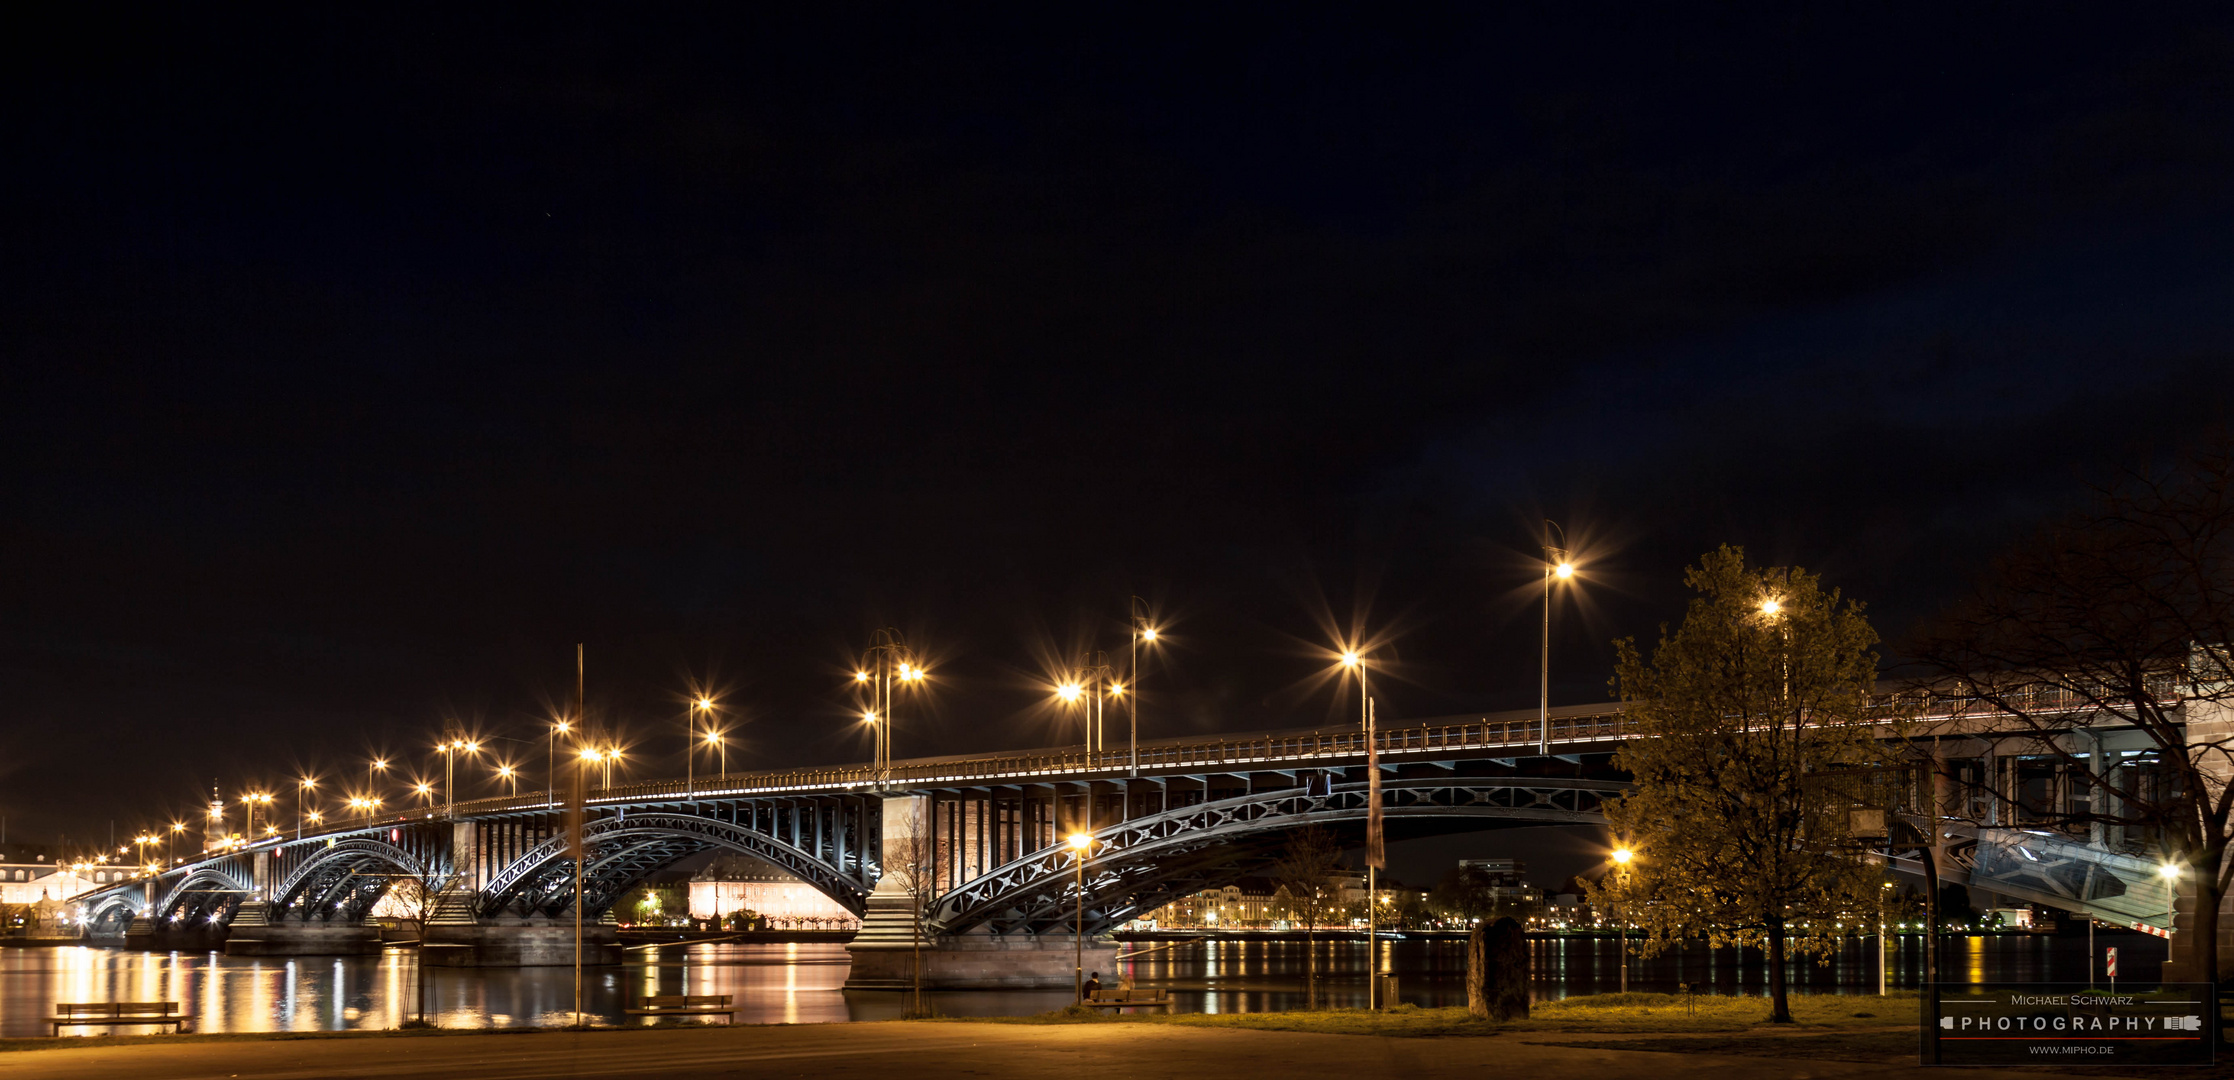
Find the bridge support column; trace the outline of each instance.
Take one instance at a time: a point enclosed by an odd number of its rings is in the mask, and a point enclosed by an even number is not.
[[[314,921],[300,922],[284,918],[276,922],[270,921],[261,904],[257,904],[257,922],[252,925],[235,918],[232,933],[225,941],[224,951],[227,956],[302,956],[378,954],[384,948],[378,927],[359,924]],[[244,904],[241,915],[246,916],[250,905]]]
[[[927,942],[920,951],[923,987],[936,990],[979,989],[1068,989],[1073,986],[1078,956],[1072,935],[992,934],[982,928],[961,934],[940,936]],[[864,950],[849,946],[853,961],[845,989],[904,990],[912,988],[916,953],[912,950]],[[1087,972],[1099,972],[1106,986],[1115,984],[1119,949],[1112,941],[1089,937],[1083,951],[1083,964]]]
[[[430,924],[422,951],[423,961],[431,966],[458,967],[565,967],[574,964],[574,924],[570,917],[551,918],[509,918]],[[597,920],[585,920],[582,929],[582,962],[592,967],[622,963],[617,926]]]
[[[867,900],[862,927],[848,947],[853,962],[844,988],[859,990],[909,990],[916,984],[920,967],[921,985],[927,989],[964,989],[1067,988],[1073,985],[1077,953],[1072,935],[995,935],[983,929],[955,935],[936,935],[917,918],[919,891],[913,888],[908,872],[928,851],[916,841],[917,828],[929,825],[930,801],[926,796],[888,796],[882,804],[881,876]],[[1117,947],[1105,940],[1089,939],[1084,950],[1085,967],[1110,979],[1116,971]]]

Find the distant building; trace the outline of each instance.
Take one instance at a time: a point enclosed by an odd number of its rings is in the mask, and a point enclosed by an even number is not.
[[[765,918],[769,927],[777,929],[858,929],[859,917],[800,879],[760,859],[738,855],[722,855],[689,881],[689,912],[693,919],[720,920],[743,909]]]
[[[1525,925],[1542,923],[1548,914],[1546,898],[1542,890],[1525,881],[1526,866],[1523,861],[1509,858],[1461,859],[1458,867],[1486,878],[1489,884],[1488,898],[1498,911],[1511,913]]]
[[[137,875],[136,868],[117,866],[93,866],[80,870],[46,861],[44,856],[38,856],[34,862],[0,861],[0,904],[33,904],[45,899],[60,900],[97,887],[127,880]]]

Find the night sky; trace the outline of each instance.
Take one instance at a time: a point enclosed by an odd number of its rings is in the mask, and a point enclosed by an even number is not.
[[[1890,643],[1948,600],[1997,545],[2072,498],[2091,469],[2175,444],[2225,419],[2234,359],[2234,25],[2222,5],[1926,4],[1847,12],[1738,6],[1423,9],[1351,15],[1052,9],[944,17],[818,4],[794,10],[238,14],[185,7],[7,27],[1,218],[0,804],[12,841],[101,840],[225,790],[358,775],[371,748],[418,763],[450,720],[541,772],[543,722],[570,691],[573,644],[587,643],[592,714],[632,740],[635,775],[679,775],[683,694],[696,681],[722,691],[734,769],[858,760],[867,750],[846,676],[873,629],[897,626],[933,660],[934,688],[902,718],[901,756],[1075,742],[1047,701],[1048,674],[1090,647],[1122,654],[1128,596],[1150,598],[1169,639],[1147,672],[1146,736],[1320,725],[1355,715],[1319,676],[1338,633],[1373,636],[1391,718],[1534,705],[1539,520],[1559,519],[1588,566],[1554,633],[1554,704],[1604,700],[1612,640],[1681,614],[1681,568],[1720,542],[1815,571],[1868,605]]]

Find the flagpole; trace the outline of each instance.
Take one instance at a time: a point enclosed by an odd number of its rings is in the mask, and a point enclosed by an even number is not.
[[[574,896],[573,1007],[575,1028],[583,1028],[582,993],[582,968],[584,836],[585,798],[583,788],[583,760],[578,753],[570,791],[569,820],[569,844],[574,860]],[[584,644],[577,643],[577,677],[576,712],[577,722],[586,727],[586,665]]]
[[[1378,1009],[1377,962],[1377,870],[1385,864],[1381,795],[1381,780],[1377,760],[1377,719],[1373,701],[1367,695],[1364,722],[1368,752],[1368,833],[1367,840],[1368,992],[1368,1009]],[[1365,687],[1364,674],[1361,668],[1361,690]]]

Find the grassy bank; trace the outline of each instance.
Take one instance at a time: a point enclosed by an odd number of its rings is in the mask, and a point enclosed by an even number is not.
[[[1076,1006],[1031,1017],[944,1019],[936,1022],[1039,1024],[1135,1023],[1405,1037],[1494,1034],[1504,1032],[1643,1034],[1694,1034],[1743,1032],[1767,1025],[1770,1011],[1766,998],[1631,993],[1587,996],[1537,1004],[1527,1020],[1499,1023],[1475,1019],[1462,1007],[1431,1009],[1403,1006],[1383,1012],[1352,1009],[1257,1013],[1188,1014],[1142,1013],[1117,1015]],[[1811,1033],[1896,1026],[1914,1028],[1918,996],[1910,990],[1886,996],[1793,996],[1790,1000],[1795,1023],[1777,1030]]]

